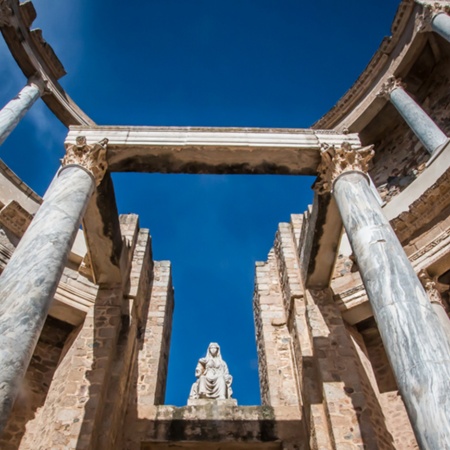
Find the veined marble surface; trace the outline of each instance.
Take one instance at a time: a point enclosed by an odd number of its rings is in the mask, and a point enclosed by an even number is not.
[[[94,178],[81,167],[69,166],[62,169],[44,197],[44,201],[16,249],[0,278],[0,368],[0,432],[6,422],[37,342],[78,229],[85,209],[94,189]]]
[[[450,448],[450,346],[445,333],[418,278],[401,245],[385,217],[362,172],[349,172],[338,177],[334,185],[334,193],[348,237],[351,243],[385,348],[397,381],[399,389],[406,406],[417,439],[422,449],[439,449]]]

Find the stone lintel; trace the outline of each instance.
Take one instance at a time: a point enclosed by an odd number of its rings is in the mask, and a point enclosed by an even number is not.
[[[305,252],[304,266],[306,270],[303,274],[304,282],[306,287],[312,289],[322,289],[328,287],[330,283],[336,260],[343,229],[342,221],[335,201],[330,192],[322,195],[315,195],[310,217],[313,222],[309,224],[307,234],[304,238],[309,243],[309,250],[307,254]]]
[[[66,146],[74,144],[78,136],[86,136],[88,143],[96,142],[104,138],[108,138],[108,153],[107,157],[109,170],[113,172],[141,172],[219,174],[284,174],[313,175],[317,173],[317,167],[320,161],[320,150],[322,145],[341,145],[344,140],[355,146],[361,145],[357,134],[344,134],[328,130],[294,129],[221,128],[165,127],[97,127],[71,127],[65,142]]]
[[[122,240],[118,213],[112,180],[110,174],[106,173],[101,182],[92,196],[86,210],[83,220],[83,230],[84,232],[94,279],[96,283],[104,287],[120,284],[122,280],[121,265]]]

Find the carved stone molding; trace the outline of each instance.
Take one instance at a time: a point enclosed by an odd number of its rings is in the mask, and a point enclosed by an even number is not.
[[[8,4],[7,0],[0,0],[0,26],[8,26],[10,23],[10,18],[12,14],[12,11]]]
[[[416,26],[418,32],[432,32],[432,22],[434,18],[437,14],[444,13],[449,13],[450,9],[450,2],[446,1],[436,1],[432,2],[422,1],[416,1],[423,6],[423,10],[422,14],[417,17],[417,28]]]
[[[382,86],[380,90],[377,94],[378,97],[383,97],[389,100],[390,99],[390,95],[394,89],[401,88],[405,89],[406,85],[402,82],[401,78],[397,78],[394,76],[390,76],[387,80]]]
[[[80,165],[94,176],[97,187],[102,180],[107,170],[107,163],[106,156],[108,139],[104,139],[97,143],[88,145],[84,136],[80,136],[76,138],[76,144],[68,145],[66,149],[66,156],[61,160],[62,166],[73,165]]]
[[[340,147],[324,145],[321,151],[321,162],[318,168],[318,178],[313,188],[321,195],[332,191],[333,184],[337,177],[346,172],[357,171],[367,173],[369,163],[374,155],[373,145],[361,148],[354,148],[347,142],[343,142]]]
[[[440,283],[437,281],[436,277],[431,277],[425,269],[422,269],[418,274],[420,280],[429,298],[431,303],[440,304],[445,310],[446,307],[441,295],[439,288]]]

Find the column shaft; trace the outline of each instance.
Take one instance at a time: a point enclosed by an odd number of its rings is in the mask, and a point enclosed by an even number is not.
[[[5,140],[18,124],[22,118],[35,102],[42,94],[42,90],[34,83],[29,83],[19,92],[18,96],[5,105],[1,111],[0,109],[0,145],[2,145]]]
[[[59,175],[45,195],[44,201],[0,277],[0,432],[4,428],[40,334],[59,281],[86,207],[95,186],[94,178],[89,172],[77,165],[69,165],[61,169]]]
[[[395,107],[407,123],[411,129],[422,143],[429,153],[432,153],[444,145],[447,141],[447,137],[442,131],[417,103],[413,100],[403,88],[399,87],[392,90],[390,94],[390,100]]]
[[[449,42],[450,42],[450,16],[444,13],[439,13],[434,17],[431,23],[432,30],[439,34],[440,35]]]
[[[391,227],[369,187],[366,177],[362,172],[348,171],[339,176],[334,183],[334,194],[348,236],[352,246],[380,333],[419,444],[424,449],[437,449],[450,448],[450,346],[445,334],[423,288]]]
[[[432,307],[440,322],[447,336],[447,339],[450,340],[450,321],[448,316],[444,308],[441,304],[437,303],[432,303]]]

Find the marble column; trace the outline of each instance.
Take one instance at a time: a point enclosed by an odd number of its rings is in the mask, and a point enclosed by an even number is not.
[[[366,174],[368,163],[374,153],[371,147],[354,150],[347,142],[340,147],[328,147],[323,150],[317,185],[319,192],[332,191],[335,198],[360,271],[361,276],[388,356],[417,439],[422,449],[437,449],[450,448],[450,344],[423,288],[399,242],[370,188]]]
[[[58,175],[45,195],[43,202],[0,277],[0,432],[4,428],[38,340],[59,281],[86,207],[95,187],[101,180],[106,170],[106,140],[94,145],[86,145],[85,138],[78,138],[77,144],[69,146]]]
[[[413,99],[409,95],[404,89],[404,86],[399,78],[391,77],[383,85],[378,95],[383,96],[390,100],[391,102],[430,154],[431,154],[443,147],[448,140],[445,134]]]
[[[9,135],[14,129],[26,113],[36,101],[38,99],[43,95],[45,88],[44,82],[37,78],[31,78],[26,86],[20,91],[18,95],[4,106],[0,111],[0,144],[1,146]]]
[[[423,32],[427,32],[431,31],[437,33],[449,42],[450,42],[450,18],[448,13],[450,9],[450,5],[436,2],[428,3],[419,1],[423,6],[423,13],[419,17],[418,31]]]

